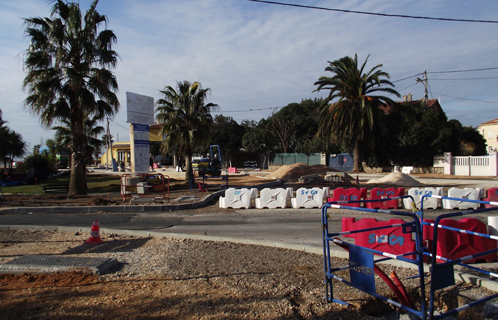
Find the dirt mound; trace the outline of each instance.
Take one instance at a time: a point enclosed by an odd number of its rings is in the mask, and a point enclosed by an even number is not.
[[[418,181],[406,174],[399,172],[395,172],[381,178],[379,179],[372,179],[365,183],[370,184],[386,184],[399,186],[412,187],[424,186],[424,184]]]
[[[292,165],[284,165],[272,174],[271,173],[270,177],[278,178],[286,182],[297,182],[300,177],[307,175],[318,174],[324,176],[328,172],[341,172],[341,171],[330,168],[325,165],[316,165],[310,166],[306,164],[302,163],[297,163]],[[354,181],[349,175],[345,174],[344,181]]]
[[[107,199],[99,197],[94,197],[96,198],[93,198],[84,204],[87,206],[105,206],[109,205],[114,204],[114,202],[112,198]],[[119,197],[118,199],[120,199]]]

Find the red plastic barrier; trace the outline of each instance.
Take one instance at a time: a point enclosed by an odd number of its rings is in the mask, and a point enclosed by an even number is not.
[[[229,167],[228,170],[229,173],[238,173],[238,171],[236,167]]]
[[[481,237],[439,228],[438,232],[437,255],[449,259],[456,259],[493,249],[497,247],[497,241]],[[460,220],[448,219],[442,219],[439,225],[487,234],[487,225],[475,218],[465,218]],[[428,240],[428,249],[432,252],[433,240],[433,227],[425,225],[423,226],[424,240]],[[473,263],[479,260],[484,260],[488,262],[496,261],[497,257],[496,253],[465,261],[465,263]],[[432,223],[435,221],[427,219],[426,222]],[[444,262],[443,260],[437,259],[438,262]]]
[[[483,201],[498,202],[498,188],[491,188],[487,190],[487,198],[483,199]],[[485,203],[485,208],[495,207],[497,206],[486,204]]]
[[[404,196],[404,188],[397,188],[399,189],[391,188],[384,188],[386,189],[378,188],[373,188],[370,192],[370,197],[366,200],[371,200],[382,199],[400,196]],[[367,208],[376,209],[397,209],[399,205],[399,200],[393,200],[374,202],[369,202],[365,203]]]
[[[332,198],[329,197],[327,201],[329,202],[336,201],[355,201],[365,199],[367,195],[367,189],[365,188],[353,188],[345,189],[341,187],[339,188],[334,189]],[[342,204],[345,206],[356,207],[360,207],[360,203],[353,203],[349,204]]]
[[[364,247],[393,254],[398,255],[415,251],[415,242],[412,238],[411,233],[403,233],[402,226],[376,230],[347,235],[343,237],[350,237],[355,239],[355,244]],[[387,221],[380,221],[374,218],[363,218],[356,221],[356,218],[344,217],[342,220],[342,232],[387,226],[395,224],[406,223],[401,219],[391,219]],[[407,257],[407,258],[416,259],[415,254]]]

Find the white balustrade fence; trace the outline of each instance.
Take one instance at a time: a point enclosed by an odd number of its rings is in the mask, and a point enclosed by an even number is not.
[[[482,156],[454,156],[450,153],[444,153],[444,173],[449,175],[470,176],[498,176],[498,153],[492,153],[488,155]],[[436,157],[435,160],[436,163]]]

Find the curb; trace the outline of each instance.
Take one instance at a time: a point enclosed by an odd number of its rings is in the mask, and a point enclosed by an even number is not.
[[[143,212],[166,211],[175,211],[180,210],[195,209],[206,205],[216,197],[219,197],[224,190],[222,190],[209,195],[205,197],[198,202],[185,204],[169,205],[127,205],[105,206],[65,206],[61,207],[57,206],[37,207],[19,207],[0,210],[0,213],[9,214],[20,214],[37,213],[41,212],[46,213],[85,213],[108,212]]]
[[[169,211],[173,211],[194,209],[202,207],[224,194],[226,190],[220,190],[203,198],[198,202],[185,204],[163,205],[126,205],[104,206],[57,206],[35,207],[20,207],[4,209],[0,209],[0,214],[13,214],[46,213],[86,213],[109,212],[146,212]],[[260,189],[277,186],[283,183],[279,178],[277,181],[265,184],[259,185],[252,187]],[[247,186],[233,186],[233,188],[242,188]]]

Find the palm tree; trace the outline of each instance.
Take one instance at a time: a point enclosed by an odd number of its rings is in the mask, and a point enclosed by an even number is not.
[[[207,94],[210,90],[209,88],[203,89],[199,82],[191,83],[187,81],[177,82],[176,90],[169,85],[159,92],[165,95],[163,99],[159,99],[156,103],[156,119],[163,124],[160,133],[164,138],[161,147],[161,151],[165,153],[177,146],[179,155],[185,157],[186,171],[185,183],[190,183],[192,176],[192,165],[191,161],[194,148],[208,139],[210,130],[213,123],[213,119],[210,112],[216,108],[217,104],[209,103],[205,103]]]
[[[375,126],[382,126],[381,117],[384,113],[384,109],[395,102],[389,98],[377,93],[387,93],[400,97],[399,93],[390,87],[395,87],[389,80],[389,74],[380,70],[381,64],[374,67],[367,73],[363,73],[368,57],[360,68],[358,68],[358,61],[356,53],[354,58],[347,56],[329,63],[325,70],[334,73],[333,77],[323,76],[313,84],[319,86],[313,91],[319,91],[323,89],[330,90],[327,98],[320,111],[321,117],[318,134],[324,136],[332,141],[349,141],[354,144],[353,151],[354,163],[353,172],[364,172],[362,163],[361,142],[373,144],[373,130]]]
[[[10,147],[9,151],[10,157],[12,160],[17,157],[21,157],[26,153],[26,149],[27,149],[26,143],[23,139],[22,135],[13,130],[12,130],[10,134],[9,141]]]
[[[0,108],[0,156],[3,160],[4,168],[7,168],[7,161],[9,157],[11,161],[14,157],[19,157],[23,156],[26,151],[26,142],[23,140],[22,135],[11,129],[4,124],[8,123],[2,119],[2,111]],[[13,164],[9,160],[9,165]]]
[[[80,165],[85,158],[85,118],[96,116],[100,118],[107,116],[112,117],[119,109],[120,105],[115,92],[118,88],[115,76],[106,68],[115,67],[118,57],[112,46],[116,41],[116,36],[111,30],[105,29],[100,31],[101,25],[107,23],[107,18],[96,11],[98,0],[94,0],[91,6],[83,17],[78,4],[55,0],[50,18],[31,18],[25,19],[27,34],[31,42],[26,54],[25,65],[28,73],[24,80],[24,87],[28,89],[28,96],[24,102],[31,112],[39,116],[42,124],[50,128],[54,122],[66,121],[70,126],[71,171],[69,195],[86,194],[86,186],[84,165]]]
[[[2,119],[2,111],[0,108],[0,158],[2,158],[4,163],[4,168],[6,168],[6,157],[8,154],[8,147],[9,145],[8,141],[10,132],[10,128],[9,128],[4,124],[7,122]]]
[[[95,115],[91,118],[87,117],[84,121],[84,126],[82,162],[85,168],[89,164],[92,159],[93,155],[100,153],[103,145],[103,141],[95,137],[102,134],[105,130],[103,126],[99,126],[97,122],[101,121],[99,115]],[[65,120],[61,120],[61,123],[64,125],[52,127],[53,130],[56,130],[55,137],[56,143],[58,146],[62,146],[69,145],[71,140],[71,127],[69,121]]]
[[[0,125],[0,158],[3,159],[3,166],[5,169],[9,167],[7,165],[11,148],[12,130],[8,127],[4,125]]]

